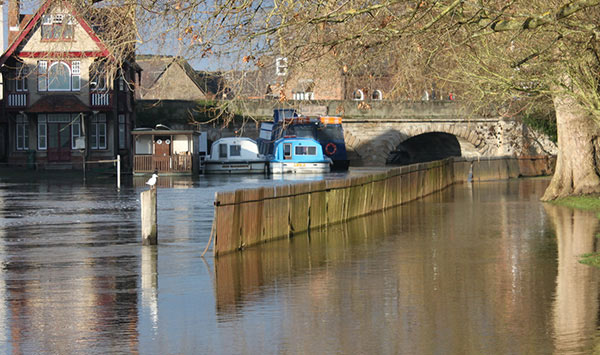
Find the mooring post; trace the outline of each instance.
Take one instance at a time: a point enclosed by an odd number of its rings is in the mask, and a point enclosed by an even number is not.
[[[121,181],[121,162],[120,155],[117,155],[116,163],[117,167],[117,174],[116,172],[117,178],[117,189],[120,189]]]
[[[142,236],[142,245],[157,245],[157,191],[156,186],[153,186],[148,190],[141,192],[140,197],[141,204]]]

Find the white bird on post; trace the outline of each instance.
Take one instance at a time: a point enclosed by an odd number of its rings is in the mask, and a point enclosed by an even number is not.
[[[151,187],[149,188],[155,188],[155,183],[156,185],[158,175],[155,172],[150,179],[145,183]]]

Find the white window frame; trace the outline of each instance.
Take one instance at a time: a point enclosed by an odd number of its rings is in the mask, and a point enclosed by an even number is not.
[[[354,91],[353,95],[352,100],[357,101],[363,101],[364,99],[364,92],[360,89],[358,89]],[[357,98],[357,94],[359,95]]]
[[[16,74],[15,78],[16,82],[15,89],[18,92],[27,92],[28,90],[28,85],[27,81],[28,79],[29,69],[27,65],[23,63],[21,63],[16,70]]]
[[[90,90],[94,92],[104,92],[108,90],[108,85],[107,75],[104,64],[100,62],[95,62],[90,68],[90,74],[89,72],[90,80]],[[102,83],[102,86],[98,85]]]
[[[92,115],[90,126],[90,149],[97,150],[102,150],[107,149],[107,125],[106,114],[102,113]],[[102,146],[100,143],[100,139],[102,136],[104,139],[104,143]],[[104,134],[101,134],[100,127],[103,127]]]
[[[48,67],[48,61],[38,61],[37,71],[38,69],[38,92],[60,92],[81,91],[81,61],[71,61],[73,62],[58,61],[52,62]],[[60,64],[67,67],[69,74],[69,88],[54,89],[50,88],[50,76],[49,74],[52,67]]]
[[[74,38],[74,20],[72,16],[67,14],[47,14],[42,16],[42,24],[41,37],[42,41],[50,41],[73,40]],[[55,33],[55,25],[61,24],[61,30],[60,37],[56,38],[54,37]],[[70,36],[64,37],[67,29],[63,26],[71,26],[70,32]],[[50,34],[49,38],[44,36],[45,33]]]
[[[290,143],[284,143],[283,146],[283,158],[287,160],[292,159],[292,144]],[[289,154],[286,154],[286,150],[290,151],[289,152]]]
[[[71,91],[80,91],[80,83],[81,73],[80,69],[81,63],[80,61],[72,61],[71,64]]]
[[[72,75],[71,68],[66,62],[60,61],[56,61],[51,64],[48,68],[47,73],[47,87],[49,92],[60,92],[71,91],[71,87]],[[68,78],[69,87],[65,89],[66,88],[52,89],[50,87],[51,82],[50,79],[50,73],[53,67],[57,66],[58,65],[62,65],[62,66],[67,68],[68,70],[68,74],[69,80]]]
[[[53,18],[51,14],[47,14],[42,16],[42,25],[51,25],[53,20]]]
[[[38,61],[37,72],[38,70],[38,92],[46,92],[48,89],[48,75],[47,77],[48,70],[47,61]]]
[[[371,97],[373,101],[382,101],[383,99],[383,95],[381,90],[374,90],[372,95]]]
[[[16,121],[15,133],[16,145],[16,150],[20,151],[29,150],[29,128],[27,116],[23,114],[17,114]]]
[[[38,135],[37,139],[38,145],[38,150],[47,150],[48,139],[47,132],[47,115],[45,114],[39,114],[38,117]]]

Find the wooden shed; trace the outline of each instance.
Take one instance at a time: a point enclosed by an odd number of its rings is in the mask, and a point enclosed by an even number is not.
[[[199,170],[200,132],[189,130],[176,130],[136,129],[131,132],[134,142],[134,174],[145,174],[157,171],[161,174],[196,174]]]

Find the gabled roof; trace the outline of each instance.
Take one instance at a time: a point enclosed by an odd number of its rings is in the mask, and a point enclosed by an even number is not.
[[[4,64],[8,58],[9,58],[16,52],[18,48],[41,20],[42,15],[46,12],[51,5],[58,0],[46,0],[33,16],[27,21],[27,17],[25,17],[25,21],[22,22],[27,24],[19,34],[15,40],[10,44],[5,52],[0,58],[0,66]],[[78,22],[86,32],[100,48],[99,56],[109,56],[110,54],[107,48],[90,26],[69,1],[60,2],[69,8],[70,14],[74,16]]]
[[[195,71],[185,59],[176,56],[150,55],[138,55],[135,60],[142,69],[142,78],[141,82],[143,87],[146,89],[152,88],[163,76],[166,71],[173,65],[177,65],[181,67],[193,83],[202,91],[202,86],[199,78]]]

